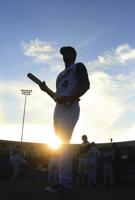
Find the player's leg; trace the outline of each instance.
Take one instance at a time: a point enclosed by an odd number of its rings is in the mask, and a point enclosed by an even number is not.
[[[97,181],[97,165],[95,163],[94,167],[93,176],[93,184],[96,185]]]
[[[73,153],[72,149],[68,146],[70,145],[67,145],[63,147],[63,150],[60,157],[59,162],[59,184],[60,184],[67,188],[68,189],[72,189],[72,167]]]
[[[113,173],[112,164],[110,164],[109,169],[109,176],[110,182],[110,186],[113,186]]]
[[[18,166],[12,166],[14,167],[13,170],[12,179],[10,180],[15,181],[16,180],[20,172],[20,167]]]
[[[80,156],[79,158],[78,169],[77,182],[77,184],[80,184],[78,185],[82,184],[82,180],[83,166],[83,160]]]
[[[107,186],[108,182],[108,167],[105,163],[103,167],[104,181],[104,186]]]
[[[77,122],[79,117],[80,111],[79,103],[77,102],[76,102],[69,106],[66,106],[62,104],[57,104],[55,108],[54,115],[54,127],[56,135],[58,135],[64,143],[70,143],[70,139],[71,139],[74,128]]]
[[[63,141],[63,143],[69,143],[75,126],[79,117],[80,110],[78,102],[75,102],[75,103],[69,106],[61,105],[62,104],[57,104],[55,109],[54,116],[54,126],[56,133]],[[60,157],[59,164],[59,184],[68,189],[71,189],[72,187],[72,165],[73,153],[71,147],[70,149],[70,145],[64,145],[64,150]]]
[[[88,180],[89,168],[89,158],[88,157],[84,157],[84,162],[83,160],[84,164],[84,168],[83,173],[84,171],[83,178],[83,183],[82,181],[83,185],[87,184]]]
[[[53,181],[53,163],[52,158],[49,159],[48,168],[48,182],[50,185]]]

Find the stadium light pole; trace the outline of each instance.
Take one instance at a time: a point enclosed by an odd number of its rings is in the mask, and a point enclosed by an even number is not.
[[[22,95],[25,95],[24,110],[23,113],[23,119],[22,126],[21,139],[21,143],[23,141],[23,137],[24,125],[25,117],[26,103],[27,99],[27,95],[30,95],[32,91],[33,90],[25,90],[21,89]]]

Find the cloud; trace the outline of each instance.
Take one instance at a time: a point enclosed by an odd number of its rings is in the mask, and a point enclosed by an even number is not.
[[[134,137],[135,139],[135,124],[132,124],[131,126],[126,129],[124,128],[112,128],[109,133],[111,139],[112,137],[113,139],[114,142],[120,141],[118,142],[124,141],[128,141],[135,140]]]
[[[113,66],[113,67],[117,65],[124,65],[129,61],[135,60],[135,48],[131,48],[128,44],[124,44],[117,47],[118,48],[113,49],[110,51],[105,52],[101,55],[97,56],[97,59],[92,61],[87,62],[87,66],[92,69],[95,69],[99,67],[109,67]]]
[[[52,67],[51,68],[53,72],[61,72],[63,69],[63,64],[54,64],[50,66]]]
[[[6,123],[22,123],[23,110],[24,104],[24,95],[22,95],[20,89],[31,89],[32,91],[31,95],[27,97],[26,112],[26,117],[25,119],[26,123],[45,124],[52,123],[52,115],[54,107],[54,101],[45,93],[41,91],[37,85],[28,80],[24,81],[11,81],[7,83],[8,82],[0,82],[1,94],[0,93],[1,104],[3,105],[3,109],[1,109],[1,118],[4,116],[3,120],[1,119],[1,121]]]
[[[46,125],[36,124],[37,125],[31,124],[25,124],[24,128],[23,137],[23,141],[32,142],[48,143],[47,142],[49,138],[51,141],[54,136],[54,132],[51,126],[50,125]],[[14,124],[1,123],[0,126],[0,139],[6,140],[19,141],[21,140],[22,128],[22,124],[18,124],[12,123]]]
[[[93,35],[89,36],[91,37],[86,38],[82,41],[79,41],[81,42],[77,45],[75,46],[78,48],[82,48],[90,43],[94,41],[101,36],[99,34],[95,34]]]
[[[91,88],[83,97],[80,103],[81,107],[81,113],[79,121],[73,135],[72,140],[73,144],[76,140],[79,144],[81,141],[81,136],[84,134],[88,135],[90,141],[103,142],[109,142],[109,138],[114,138],[115,141],[120,141],[127,140],[129,132],[129,126],[132,126],[132,120],[127,122],[127,124],[124,124],[124,132],[121,127],[117,127],[117,122],[122,123],[121,117],[128,113],[130,116],[130,111],[135,112],[133,108],[135,107],[135,102],[131,103],[130,99],[134,99],[135,88],[131,87],[132,83],[130,80],[131,76],[127,76],[122,74],[117,76],[113,76],[101,71],[95,71],[90,74]],[[129,139],[133,140],[134,136],[133,138],[130,134]],[[133,75],[132,80],[134,79]]]
[[[120,120],[125,113],[130,113],[129,111],[135,112],[135,103],[134,99],[135,89],[135,70],[131,69],[126,73],[118,68],[118,74],[113,74],[109,73],[111,68],[116,67],[116,63],[126,68],[128,61],[134,60],[134,48],[132,48],[127,44],[119,46],[115,49],[102,54],[96,61],[89,61],[90,65],[95,62],[94,69],[90,74],[91,88],[81,99],[80,103],[81,107],[81,111],[80,118],[74,131],[72,139],[72,143],[80,143],[82,134],[87,134],[90,141],[103,142],[109,142],[109,138],[113,138],[117,141],[125,140],[129,137],[132,141],[135,135],[130,133],[134,131],[133,119],[123,129],[116,126],[117,122],[122,123]],[[43,92],[39,90],[38,86],[37,86],[29,80],[24,81],[18,81],[0,82],[0,88],[1,92],[0,97],[1,102],[0,106],[1,114],[0,122],[5,124],[1,130],[4,132],[4,129],[10,136],[11,128],[15,132],[20,134],[21,130],[22,117],[24,102],[24,96],[21,95],[20,89],[32,89],[32,93],[27,99],[25,123],[26,127],[25,130],[29,134],[25,134],[29,137],[25,136],[25,140],[35,137],[38,141],[37,133],[39,128],[39,138],[44,132],[47,126],[51,126],[53,129],[53,113],[55,104],[51,98]],[[49,47],[43,47],[44,41],[41,45],[39,41],[34,40],[28,43],[24,49],[32,58],[42,60],[49,63],[54,72],[61,70],[62,66],[60,62],[59,62],[54,65],[52,64],[54,60],[51,56],[56,53],[54,48],[48,44],[44,44]],[[52,77],[48,79],[50,88],[53,88],[54,83]],[[101,69],[104,67],[110,67],[108,71],[100,71],[95,67],[100,67]],[[8,126],[6,130],[3,128],[11,123],[15,126]],[[14,125],[18,122],[18,126]],[[20,137],[20,135],[16,137]]]
[[[50,44],[46,42],[42,41],[38,39],[34,39],[36,40],[31,40],[31,41],[27,43],[23,41],[21,43],[22,48],[23,46],[23,51],[26,56],[34,58],[34,59],[36,62],[45,63],[49,63],[53,62],[53,60],[60,57],[57,53],[56,48],[55,48]]]
[[[126,124],[124,131],[115,127],[116,122],[120,119],[120,117],[130,109],[132,109],[130,106],[130,101],[127,99],[132,97],[134,94],[134,88],[130,87],[132,83],[130,79],[131,76],[127,76],[122,74],[118,76],[113,76],[101,71],[94,71],[90,76],[91,85],[91,89],[82,97],[80,102],[81,108],[81,115],[73,134],[72,143],[81,142],[81,134],[87,134],[91,142],[93,140],[97,142],[108,142],[111,137],[117,140],[123,140],[127,137],[129,126],[126,129]],[[15,139],[12,133],[16,134],[16,138],[20,138],[22,118],[23,114],[24,100],[24,96],[21,95],[20,88],[28,89],[32,89],[32,93],[27,99],[26,111],[25,122],[25,130],[24,128],[25,136],[24,140],[33,141],[39,141],[38,136],[47,138],[43,135],[47,135],[46,131],[49,125],[53,130],[53,113],[55,104],[51,98],[43,92],[39,90],[38,86],[33,83],[33,85],[28,79],[26,82],[20,81],[12,81],[7,84],[7,82],[0,82],[1,96],[0,95],[1,103],[7,108],[2,110],[5,121],[1,121],[1,123],[5,123],[0,130],[2,130],[0,137],[3,138],[9,137]],[[12,102],[4,98],[4,94],[7,93],[13,97],[14,97],[14,101]],[[124,82],[127,87],[120,86],[120,81]],[[119,131],[123,131],[124,134],[120,133],[116,135]],[[6,135],[2,137],[2,132],[5,133],[6,131]],[[18,126],[14,125],[18,122]],[[135,77],[132,76],[132,81]],[[134,105],[135,108],[135,102]]]
[[[117,84],[112,80],[111,76],[107,75],[106,73],[100,72],[94,72],[91,76],[90,78],[91,82],[91,90],[87,92],[81,103],[81,113],[79,129],[83,124],[83,129],[84,127],[87,135],[88,133],[90,140],[100,141],[100,142],[104,141],[108,139],[108,134],[110,130],[113,125],[126,110],[126,106],[123,105],[117,95],[112,94],[113,88],[114,88],[113,84]]]
[[[5,118],[3,106],[4,105],[0,104],[0,123],[3,123],[5,120]]]
[[[116,56],[122,64],[126,64],[127,63],[125,62],[130,60],[135,59],[135,49],[133,49],[127,44],[123,45],[117,47],[115,53],[116,51]]]

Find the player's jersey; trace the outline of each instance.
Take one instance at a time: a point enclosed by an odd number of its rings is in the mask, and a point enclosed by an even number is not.
[[[76,90],[77,83],[76,74],[76,64],[74,64],[72,65],[60,73],[57,78],[56,83],[56,87],[57,91],[56,93],[60,96],[69,96],[73,95],[75,90]]]
[[[80,147],[80,156],[78,157],[82,158],[85,157],[89,157],[90,147],[89,148],[90,144],[89,142],[86,143],[82,143]]]
[[[100,155],[98,149],[94,147],[92,147],[89,153],[90,158],[89,156],[90,165],[91,164],[96,164],[98,159]]]

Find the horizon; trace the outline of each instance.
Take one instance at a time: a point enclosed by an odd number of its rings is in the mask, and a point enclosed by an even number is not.
[[[22,143],[22,145],[26,144],[30,144],[37,145],[35,144],[40,145],[45,145],[52,149],[56,149],[52,147],[54,146],[52,145],[47,143],[37,142],[33,142],[25,141],[25,142],[10,140],[1,140],[0,138],[0,142],[8,144],[9,143],[16,143],[21,145]],[[134,146],[135,144],[135,140],[131,140],[129,141],[123,141],[115,142],[111,141],[113,142],[100,143],[96,143],[97,146],[104,145],[110,145],[116,143],[118,144],[116,145],[120,145],[117,147],[121,147],[122,144],[122,146],[126,144],[131,144],[129,145]],[[82,143],[71,143],[68,145],[79,145]],[[93,141],[89,141],[90,143]],[[58,149],[60,146],[59,144]],[[63,143],[62,145],[64,145]]]

